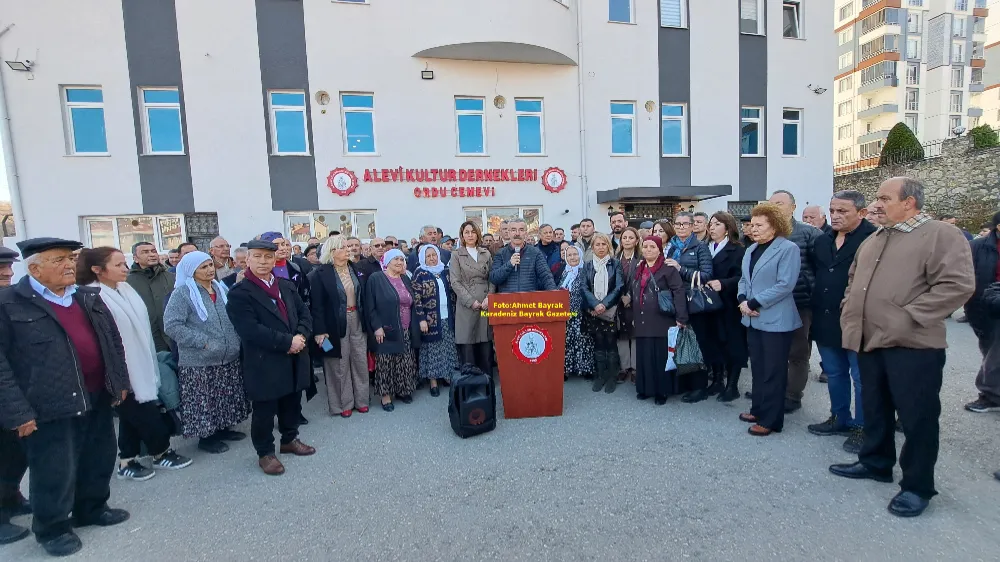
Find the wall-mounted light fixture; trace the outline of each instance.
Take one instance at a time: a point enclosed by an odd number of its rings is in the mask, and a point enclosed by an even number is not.
[[[815,94],[820,95],[821,95],[827,91],[827,89],[820,86],[815,86],[815,87],[811,84],[810,84],[806,87]]]
[[[430,70],[425,70],[421,71],[421,78],[424,80],[433,80],[434,78],[434,72]]]
[[[16,60],[14,61],[5,61],[6,63],[12,70],[22,72],[30,72],[33,66],[33,62],[29,60],[20,61]]]

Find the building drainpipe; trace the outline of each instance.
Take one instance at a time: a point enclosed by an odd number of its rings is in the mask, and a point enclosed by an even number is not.
[[[22,207],[17,170],[10,126],[10,119],[7,107],[2,71],[0,71],[0,142],[3,146],[3,154],[6,167],[6,174],[11,200],[12,211],[15,221],[15,237],[22,240],[28,238],[27,223]],[[10,24],[0,30],[1,39],[15,24]]]
[[[583,0],[577,0],[576,5],[578,29],[577,55],[578,81],[578,91],[580,138],[581,194],[581,218],[589,216],[589,197],[587,167],[585,109],[584,80],[585,76],[583,66],[584,59],[583,54],[583,19],[582,6]]]

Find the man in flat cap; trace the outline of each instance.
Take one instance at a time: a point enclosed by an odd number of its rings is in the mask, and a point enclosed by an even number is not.
[[[27,537],[29,531],[25,528],[11,523],[11,517],[30,514],[30,505],[20,492],[20,484],[27,469],[27,461],[16,431],[11,431],[0,427],[0,544],[12,543]],[[17,261],[18,253],[0,245],[0,289],[10,286],[13,275],[12,264]]]
[[[312,321],[309,311],[292,282],[274,274],[276,245],[269,241],[255,240],[248,244],[247,268],[243,280],[236,284],[228,294],[227,312],[242,342],[244,387],[248,398],[252,401],[251,439],[259,458],[258,464],[266,475],[284,474],[284,466],[275,455],[273,430],[276,416],[281,435],[279,453],[306,456],[314,454],[316,450],[298,440],[301,410],[301,392],[309,386],[312,370],[306,346],[311,335]]]
[[[128,520],[128,511],[109,508],[110,478],[114,471],[117,447],[111,407],[124,399],[130,390],[124,350],[118,329],[97,288],[76,286],[74,251],[82,248],[79,242],[54,238],[35,238],[18,243],[27,268],[27,275],[11,288],[0,290],[0,425],[7,430],[15,429],[22,440],[31,474],[29,483],[35,537],[49,554],[63,557],[83,548],[73,526],[111,526]]]

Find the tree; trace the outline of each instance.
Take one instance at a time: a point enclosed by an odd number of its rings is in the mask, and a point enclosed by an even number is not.
[[[972,137],[974,149],[982,149],[1000,146],[1000,139],[997,132],[993,130],[989,124],[984,124],[974,128],[969,131],[969,136]]]
[[[922,145],[912,131],[903,123],[899,121],[890,131],[881,152],[878,166],[886,166],[900,164],[905,162],[918,161],[924,159],[924,153]]]

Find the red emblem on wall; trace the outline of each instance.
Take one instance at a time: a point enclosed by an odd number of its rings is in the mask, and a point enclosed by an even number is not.
[[[544,171],[541,178],[541,182],[545,189],[553,193],[557,193],[561,191],[565,188],[567,181],[567,175],[562,169],[555,167],[551,167]]]
[[[336,168],[329,173],[327,180],[327,184],[332,193],[342,196],[349,196],[357,189],[359,184],[358,179],[354,172],[345,168]]]
[[[530,325],[522,328],[516,332],[512,341],[512,352],[520,361],[530,364],[537,364],[547,358],[551,351],[552,347],[551,339],[548,332],[536,325]]]

